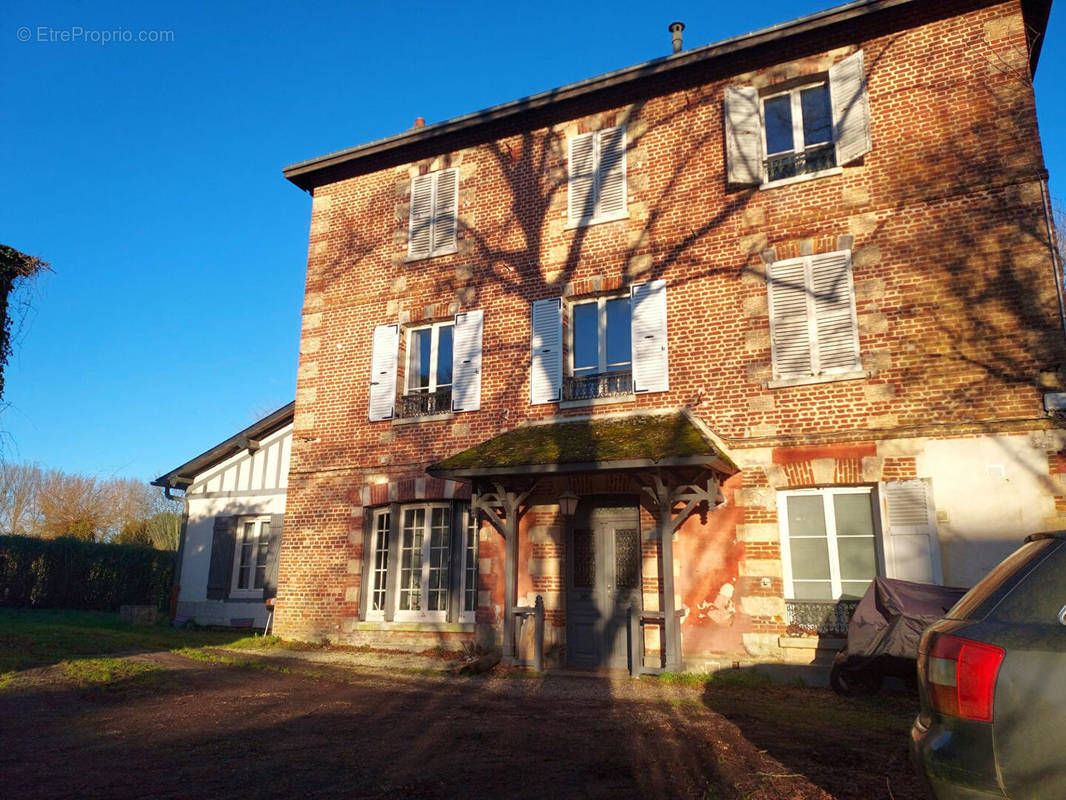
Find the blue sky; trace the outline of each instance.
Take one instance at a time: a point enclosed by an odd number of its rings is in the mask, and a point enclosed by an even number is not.
[[[668,22],[684,20],[686,46],[697,46],[827,8],[836,3],[772,0],[747,7],[723,3],[574,3],[562,15],[487,3],[317,3],[302,9],[290,3],[29,2],[6,0],[0,10],[0,137],[0,241],[47,259],[55,268],[32,289],[32,308],[7,371],[6,408],[0,415],[5,457],[102,476],[153,478],[217,443],[294,396],[310,198],[281,177],[282,166],[407,129],[417,115],[433,122],[668,53]],[[1066,201],[1066,27],[1062,2],[1054,9],[1036,80],[1041,129],[1054,195]],[[170,31],[169,42],[100,42],[106,36],[135,38],[140,31]]]

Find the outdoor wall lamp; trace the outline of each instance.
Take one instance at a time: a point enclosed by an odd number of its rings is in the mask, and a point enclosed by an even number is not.
[[[573,516],[576,510],[577,505],[579,501],[579,497],[568,488],[559,496],[558,500],[560,509],[563,515],[568,518]]]

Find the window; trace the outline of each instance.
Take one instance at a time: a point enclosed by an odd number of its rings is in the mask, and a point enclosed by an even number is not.
[[[391,517],[388,508],[374,512],[369,539],[369,551],[364,559],[367,583],[366,619],[425,622],[475,621],[477,606],[477,527],[466,504],[431,503],[401,506],[399,514],[396,543],[391,542]],[[453,530],[459,539],[453,543]]]
[[[237,520],[235,536],[235,549],[230,597],[262,597],[267,571],[271,522],[269,516],[255,518],[241,518]]]
[[[400,413],[400,417],[413,417],[448,412],[452,406],[453,338],[454,323],[450,321],[408,330],[405,387]]]
[[[871,151],[870,117],[862,50],[832,65],[826,74],[811,77],[803,83],[760,91],[753,86],[727,86],[724,93],[727,182],[734,185],[773,185],[835,172],[837,168],[854,162]]]
[[[872,490],[868,487],[843,487],[837,488],[794,490],[779,493],[778,500],[784,577],[786,598],[803,601],[831,601],[860,598],[880,570]]]
[[[623,218],[626,214],[626,136],[624,127],[620,126],[571,137],[568,143],[568,219],[571,226],[587,224]]]
[[[416,259],[457,252],[458,168],[451,168],[415,177],[412,181],[410,207],[409,258]]]
[[[573,303],[570,308],[570,375],[564,381],[563,400],[578,400],[632,394],[631,301],[629,296],[609,298],[604,297]]]
[[[806,381],[859,376],[861,367],[858,331],[851,267],[850,250],[773,262],[768,269],[768,286],[773,374],[772,386]]]
[[[836,167],[836,157],[833,139],[831,110],[828,84],[823,82],[763,97],[763,109],[766,162],[766,182],[772,182],[794,177],[801,174],[821,172]]]

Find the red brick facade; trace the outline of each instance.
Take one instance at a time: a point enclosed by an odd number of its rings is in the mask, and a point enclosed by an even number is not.
[[[389,502],[469,496],[469,487],[428,477],[426,466],[529,420],[687,406],[721,438],[742,469],[725,486],[726,503],[712,514],[690,518],[676,539],[686,654],[756,652],[747,634],[783,635],[780,545],[758,532],[777,523],[774,489],[917,478],[916,456],[883,442],[1033,432],[1054,427],[1043,410],[1041,390],[1056,388],[1065,355],[1041,193],[1044,175],[1020,4],[953,2],[911,4],[831,27],[814,36],[797,35],[684,74],[664,93],[566,110],[528,130],[410,162],[379,160],[365,170],[314,188],[293,449],[275,627],[281,635],[344,637],[358,616],[366,510]],[[667,283],[670,389],[623,405],[570,409],[529,403],[530,303],[538,298],[592,296],[660,277]],[[817,74],[860,48],[865,56],[873,150],[835,174],[766,189],[733,189],[724,180],[723,88],[740,83],[765,88]],[[772,388],[765,261],[850,249],[864,378]],[[424,422],[367,421],[372,330],[378,325],[444,319],[470,308],[485,311],[481,410]],[[627,219],[567,228],[567,136],[619,124],[627,126]],[[460,170],[458,253],[419,260],[407,260],[411,177],[449,165]],[[503,598],[502,540],[488,527],[481,535],[481,622],[497,623]],[[531,538],[528,530],[561,524],[554,506],[539,506],[524,518],[519,563],[566,558],[558,540]],[[530,575],[521,566],[517,597],[561,589],[558,575]],[[1056,442],[1049,440],[1050,473],[1063,473]],[[565,609],[549,609],[551,625],[564,626]],[[645,596],[659,591],[657,579],[645,578]],[[658,558],[656,544],[646,542],[645,560]]]

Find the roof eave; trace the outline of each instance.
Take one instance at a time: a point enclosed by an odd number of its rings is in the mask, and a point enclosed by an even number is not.
[[[426,472],[434,477],[462,481],[497,476],[558,474],[621,470],[632,470],[654,468],[695,466],[708,468],[726,475],[732,475],[736,470],[730,463],[716,454],[665,458],[657,460],[648,458],[590,462],[534,464],[451,469],[434,465],[427,468]]]
[[[476,112],[400,133],[357,146],[293,164],[282,169],[284,176],[298,187],[308,191],[333,180],[329,174],[341,166],[351,168],[359,161],[388,152],[414,147],[434,139],[443,138],[501,123],[558,103],[589,97],[606,90],[655,78],[763,45],[807,33],[894,7],[914,3],[920,0],[858,0],[850,3],[680,53],[644,62]]]

